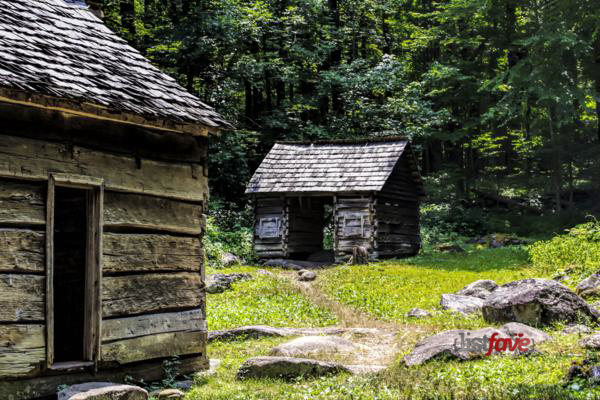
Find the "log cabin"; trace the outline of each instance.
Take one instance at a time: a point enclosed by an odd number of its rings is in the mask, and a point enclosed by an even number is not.
[[[218,113],[187,92],[106,27],[95,12],[81,1],[51,0],[0,0],[0,399],[11,400],[38,398],[56,394],[57,386],[88,381],[120,381],[127,376],[148,381],[159,379],[164,373],[163,360],[179,357],[179,372],[186,373],[207,367],[203,250],[201,239],[208,196],[207,167],[207,136],[231,127]]]
[[[253,196],[255,217],[254,248],[260,258],[304,259],[311,254],[323,251],[325,230],[328,225],[332,235],[333,260],[337,262],[348,261],[356,247],[366,250],[370,259],[416,255],[420,249],[419,206],[424,191],[414,154],[407,139],[398,137],[350,141],[325,141],[310,143],[296,142],[276,143],[259,166],[247,186],[246,194]]]

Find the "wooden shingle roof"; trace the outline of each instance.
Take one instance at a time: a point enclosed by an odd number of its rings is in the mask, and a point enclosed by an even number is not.
[[[9,101],[81,114],[197,134],[206,134],[207,130],[231,127],[218,113],[179,86],[176,81],[156,68],[137,51],[106,27],[103,22],[80,4],[68,3],[63,0],[0,0],[0,101]]]
[[[409,145],[407,139],[350,143],[341,142],[302,144],[276,143],[254,174],[247,187],[246,194],[287,193],[330,193],[353,192],[373,192],[380,191],[392,172],[396,164]]]

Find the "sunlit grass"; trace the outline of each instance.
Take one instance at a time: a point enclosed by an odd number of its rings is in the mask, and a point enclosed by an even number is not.
[[[251,273],[253,279],[235,283],[232,290],[223,293],[207,295],[207,318],[209,330],[228,329],[248,325],[266,325],[278,327],[318,327],[332,325],[337,322],[335,316],[329,311],[313,304],[288,283],[281,278],[257,273],[258,268],[250,267],[238,267],[209,272],[214,273],[235,273],[244,272]]]

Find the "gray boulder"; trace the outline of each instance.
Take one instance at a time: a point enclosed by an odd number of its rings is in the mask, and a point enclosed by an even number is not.
[[[242,273],[236,274],[216,274],[208,275],[206,279],[206,292],[211,294],[222,293],[226,291],[231,289],[231,285],[235,282],[242,280],[252,279],[252,276],[250,274]]]
[[[285,357],[274,357],[265,356],[248,359],[239,369],[236,378],[240,380],[251,378],[275,378],[288,379],[317,377],[341,373],[342,372],[350,372],[347,368],[340,364],[309,359]]]
[[[423,309],[418,308],[414,308],[404,315],[407,317],[416,318],[422,318],[431,316],[431,313]]]
[[[572,322],[576,321],[581,317],[588,317],[595,322],[598,318],[599,313],[591,307],[581,298],[561,283],[552,280],[538,279],[526,279],[505,284],[493,291],[485,301],[482,309],[485,320],[489,322],[520,322],[530,325],[546,325],[560,321]]]
[[[492,280],[479,280],[466,286],[455,294],[466,296],[472,296],[484,299],[488,297],[492,291],[499,287],[496,282]]]
[[[312,271],[305,270],[299,275],[298,280],[301,281],[314,281],[316,278],[316,273]]]
[[[356,346],[350,341],[340,337],[332,336],[304,336],[279,345],[271,350],[270,355],[275,356],[294,357],[305,356],[309,356],[317,354],[330,353],[349,353],[356,349]]]
[[[474,313],[480,311],[485,301],[477,297],[467,296],[452,294],[442,294],[441,305],[443,309],[458,312],[464,314],[469,314]]]
[[[242,263],[242,259],[239,257],[233,254],[228,252],[224,252],[221,256],[221,260],[220,258],[221,263],[224,267],[228,267],[236,265],[240,265]]]
[[[579,341],[579,345],[584,348],[597,350],[600,349],[600,333],[597,333],[582,339],[582,340]]]
[[[564,328],[562,332],[565,334],[588,334],[592,333],[593,330],[589,327],[585,325],[579,324],[572,324],[574,325],[569,325]]]
[[[544,332],[526,325],[518,323],[508,323],[497,329],[489,327],[476,330],[450,330],[428,337],[417,344],[411,353],[404,358],[404,361],[407,366],[418,365],[437,358],[446,358],[464,360],[470,360],[484,356],[489,350],[489,338],[496,334],[495,339],[510,339],[519,334],[523,334],[523,338],[533,339],[533,347],[529,347],[530,351],[522,354],[517,348],[512,351],[508,349],[500,354],[506,354],[521,355],[530,353],[535,349],[535,345],[551,339],[549,335]],[[469,347],[467,344],[467,338],[473,344]],[[493,348],[491,354],[498,354],[498,352]]]
[[[496,338],[510,338],[507,334],[499,330],[492,328],[485,328],[474,331],[464,330],[455,330],[445,331],[426,338],[417,344],[411,353],[404,357],[404,361],[407,366],[419,365],[434,359],[447,357],[451,359],[468,360],[481,357],[487,352],[488,345],[484,343],[485,337],[489,338],[495,333],[497,333]],[[481,343],[481,349],[468,349],[463,344],[463,340],[467,338],[472,339],[478,339]]]
[[[588,277],[579,283],[579,284],[576,288],[576,293],[583,297],[586,297],[600,293],[600,274],[596,273]]]
[[[104,382],[91,382],[80,384],[72,385],[58,392],[57,396],[57,400],[148,400],[148,392],[140,387],[128,385]]]
[[[195,375],[196,378],[207,378],[216,374],[216,371],[222,362],[220,359],[210,359],[209,362],[209,369],[197,372]]]
[[[538,344],[552,339],[552,337],[543,331],[521,323],[515,322],[504,324],[504,325],[499,329],[509,335],[513,336],[521,334],[526,338],[533,339],[537,345]]]

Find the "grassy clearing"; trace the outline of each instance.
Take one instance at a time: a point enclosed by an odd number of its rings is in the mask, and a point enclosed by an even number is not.
[[[209,270],[208,273],[231,273],[250,272],[253,276],[252,280],[237,282],[234,286],[234,290],[218,294],[207,294],[207,314],[208,326],[210,330],[228,329],[248,325],[268,325],[278,327],[319,327],[333,325],[337,322],[335,315],[328,310],[313,304],[296,289],[279,277],[255,273],[259,268],[249,267],[237,267],[217,270]]]
[[[342,266],[321,272],[311,291],[300,291],[280,278],[265,276],[254,273],[255,280],[237,284],[233,291],[208,297],[209,329],[256,323],[283,326],[322,326],[334,323],[345,324],[326,309],[337,300],[344,307],[355,307],[363,313],[353,314],[355,319],[362,315],[387,321],[388,326],[398,326],[397,347],[399,352],[395,362],[382,373],[366,376],[352,376],[346,375],[294,382],[275,380],[252,380],[241,382],[234,380],[237,369],[249,357],[269,354],[269,349],[289,339],[279,338],[208,344],[209,357],[225,360],[215,375],[200,383],[186,396],[186,400],[221,399],[355,399],[587,399],[600,398],[600,389],[578,384],[565,386],[564,377],[572,361],[584,359],[585,353],[577,344],[580,336],[560,334],[561,325],[546,329],[555,339],[538,347],[542,355],[518,358],[497,356],[465,362],[451,361],[434,361],[421,366],[406,368],[401,359],[422,336],[451,328],[474,328],[486,325],[481,318],[467,318],[440,312],[430,319],[407,320],[403,314],[415,306],[438,311],[441,294],[455,291],[477,279],[493,279],[500,283],[535,276],[524,248],[480,249],[471,246],[466,254],[428,254],[410,259],[390,261],[363,266]],[[330,299],[311,303],[314,294],[320,287]],[[222,270],[218,272],[253,272],[256,268],[245,267]],[[361,321],[353,320],[352,326]],[[341,319],[345,314],[337,312]]]
[[[477,249],[471,246],[466,253],[454,254],[432,253],[401,261],[393,260],[366,266],[344,266],[326,271],[323,279],[318,282],[323,289],[336,300],[367,312],[383,320],[431,325],[437,329],[472,328],[483,326],[484,322],[481,317],[466,318],[442,311],[439,306],[441,294],[456,292],[468,284],[479,279],[492,279],[500,284],[535,276],[529,264],[526,249],[518,247],[493,249]],[[436,311],[432,318],[418,320],[408,319],[403,315],[415,307]]]

